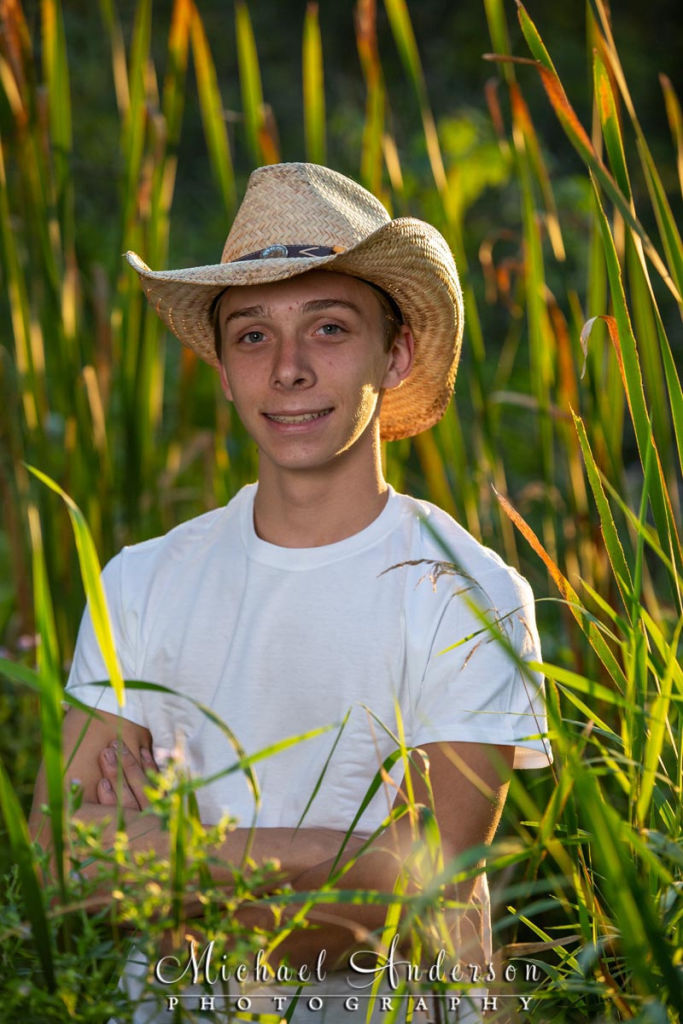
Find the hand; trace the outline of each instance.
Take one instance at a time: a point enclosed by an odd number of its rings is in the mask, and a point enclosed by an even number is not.
[[[103,825],[102,840],[104,847],[113,843],[118,823],[118,815],[112,813],[112,809],[117,807],[123,811],[123,822],[133,849],[146,849],[153,848],[162,856],[168,856],[168,838],[156,816],[144,816],[140,813],[150,804],[145,792],[145,786],[149,783],[148,772],[158,770],[150,749],[141,746],[138,760],[122,740],[114,740],[99,753],[98,762],[102,775],[96,786],[97,803],[83,803],[76,814],[79,819]]]
[[[142,811],[149,803],[144,791],[148,781],[148,772],[158,770],[151,752],[147,747],[140,747],[139,761],[122,741],[115,740],[100,752],[98,761],[102,776],[97,784],[96,792],[98,804],[105,806],[115,806],[120,803],[123,808]]]

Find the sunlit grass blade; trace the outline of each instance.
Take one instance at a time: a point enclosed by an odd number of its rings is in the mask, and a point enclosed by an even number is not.
[[[615,204],[631,229],[639,236],[648,257],[678,302],[683,302],[679,288],[642,225],[631,211],[628,199],[624,195],[597,155],[591,142],[569,101],[558,75],[534,25],[521,3],[518,3],[518,13],[523,32],[536,61],[532,62],[538,71],[547,95],[562,127],[570,141],[608,196]]]
[[[588,477],[600,518],[601,529],[616,581],[626,608],[633,617],[638,605],[638,595],[633,593],[633,583],[620,538],[618,534],[607,498],[602,488],[598,469],[591,450],[583,420],[574,414],[574,423],[581,448]]]
[[[609,62],[611,71],[619,88],[636,133],[636,144],[650,194],[658,226],[673,278],[677,285],[679,296],[683,290],[683,254],[680,235],[667,198],[657,167],[638,119],[614,41],[612,33],[609,13],[603,0],[595,0],[600,26],[604,39],[603,52]]]
[[[352,709],[349,709],[341,723],[338,730],[333,744],[327,757],[324,762],[317,779],[296,826],[298,830],[304,823],[309,810],[321,786],[343,733],[348,721]]]
[[[676,628],[670,650],[669,662],[661,679],[660,691],[650,705],[648,716],[649,730],[645,745],[641,786],[636,805],[636,819],[641,828],[645,826],[653,795],[658,767],[663,751],[670,706],[675,660],[683,625],[683,619],[680,619]]]
[[[668,946],[653,902],[638,874],[629,843],[630,827],[622,819],[618,811],[606,802],[594,774],[579,771],[575,785],[581,796],[581,803],[593,834],[592,847],[596,863],[602,873],[604,885],[620,929],[620,940],[628,954],[631,968],[639,986],[648,992],[655,992],[662,982],[667,988],[669,1005],[683,1010],[683,981],[674,964],[674,950]],[[655,964],[661,974],[659,984],[652,969]]]
[[[660,234],[670,269],[678,288],[679,294],[683,292],[683,244],[677,224],[654,160],[647,148],[641,145],[641,160],[651,200]]]
[[[147,70],[150,56],[152,7],[151,0],[140,0],[135,13],[129,72],[130,103],[122,124],[122,134],[121,145],[125,160],[125,177],[123,215],[123,250],[131,248],[136,228],[135,222],[137,210],[138,188],[143,156],[147,116],[146,107]]]
[[[30,435],[40,430],[45,413],[46,403],[39,368],[34,365],[31,341],[31,313],[27,285],[16,246],[15,232],[12,227],[12,214],[9,204],[3,147],[0,139],[0,240],[2,244],[5,283],[9,300],[10,321],[14,340],[14,352],[20,387],[20,397],[25,425]]]
[[[309,2],[306,9],[304,24],[302,50],[303,86],[304,126],[307,160],[314,163],[326,164],[325,113],[325,105],[322,44],[317,3]]]
[[[162,106],[165,118],[169,144],[174,147],[179,140],[186,89],[186,75],[190,34],[194,11],[193,0],[175,0],[173,8],[169,36],[168,50],[169,54],[169,69],[164,82]]]
[[[70,182],[69,161],[72,145],[71,103],[68,66],[62,9],[59,0],[42,0],[43,56],[44,77],[48,92],[52,149],[55,161],[57,195],[62,214],[60,218],[63,230],[66,226],[66,217],[69,216],[69,236],[73,226],[70,222],[70,212],[66,208],[69,198],[66,193]]]
[[[555,260],[564,261],[566,257],[564,244],[555,200],[549,175],[533,123],[527,106],[520,91],[515,84],[511,83],[510,94],[516,128],[523,139],[526,154],[532,171],[541,191],[545,208],[545,225],[552,247]]]
[[[606,318],[610,335],[618,355],[642,464],[645,465],[647,448],[652,442],[651,425],[645,399],[637,349],[623,287],[622,276],[614,242],[596,187],[594,191],[599,224],[602,236],[614,313],[614,318]],[[650,498],[662,545],[666,550],[671,550],[674,562],[678,565],[682,564],[681,546],[658,458],[658,472],[655,476]]]
[[[510,53],[509,33],[502,0],[484,0],[484,5],[488,26],[489,33],[495,52],[505,55]],[[514,69],[511,64],[507,63],[502,66],[503,73],[508,82],[514,78]]]
[[[604,64],[597,50],[594,55],[594,90],[602,128],[602,132],[611,168],[617,184],[626,198],[631,201],[631,190],[622,137],[615,100],[610,79]]]
[[[219,186],[225,212],[229,219],[232,215],[236,204],[236,192],[233,165],[226,125],[223,113],[223,105],[219,90],[215,67],[204,28],[196,8],[192,18],[191,35],[200,109],[212,170]]]
[[[660,545],[656,530],[634,513],[624,500],[612,483],[605,476],[600,470],[601,482],[633,528],[655,554],[663,567],[673,575],[677,570],[669,556]],[[679,574],[677,580],[677,585],[680,589],[683,585],[683,577]]]
[[[683,192],[683,116],[681,112],[681,107],[670,79],[667,75],[660,74],[660,82],[664,96],[667,115],[673,140],[676,148],[679,183],[682,194]]]
[[[382,190],[383,155],[383,140],[385,128],[386,94],[383,74],[379,54],[377,37],[376,4],[375,0],[360,0],[356,8],[355,24],[357,49],[365,82],[366,92],[365,114],[361,155],[360,174],[361,180],[366,187],[376,195],[381,196]]]
[[[447,185],[446,176],[436,126],[428,99],[427,90],[416,41],[408,9],[405,0],[385,0],[385,7],[401,59],[408,72],[416,92],[421,112],[424,135],[431,168],[435,183],[440,194],[444,195]]]
[[[623,693],[627,691],[628,685],[626,678],[613,653],[595,625],[584,613],[581,603],[574,589],[545,549],[532,529],[519,513],[503,495],[496,494],[498,500],[511,520],[546,566],[555,584],[566,601],[571,612],[585,633],[590,643],[616,685]]]
[[[47,576],[39,516],[35,506],[30,506],[28,511],[33,557],[33,580],[36,626],[41,639],[38,655],[38,676],[41,686],[40,716],[44,764],[51,824],[51,835],[58,879],[64,896],[64,867],[63,774],[61,724],[62,720],[61,703],[63,692],[61,683],[60,662],[52,602]]]
[[[240,82],[247,143],[253,160],[257,163],[274,163],[279,161],[279,148],[275,136],[272,119],[268,120],[264,103],[260,70],[255,38],[247,6],[244,0],[235,0],[235,25]]]
[[[48,487],[60,496],[67,506],[75,538],[83,582],[97,641],[113,687],[119,706],[123,707],[125,703],[124,684],[114,642],[107,606],[106,596],[100,577],[100,564],[89,529],[81,511],[72,499],[49,477],[35,468],[28,466],[29,470]]]
[[[99,0],[99,5],[104,23],[110,38],[113,80],[119,116],[124,120],[127,115],[130,105],[130,96],[124,37],[120,21],[115,11],[112,0]]]
[[[577,673],[556,665],[550,665],[546,663],[530,663],[530,667],[544,674],[545,676],[588,696],[595,700],[600,700],[609,705],[631,710],[635,706],[616,691]]]
[[[676,399],[674,381],[668,377],[666,365],[668,341],[646,264],[632,235],[625,235],[625,263],[629,288],[629,296],[633,317],[633,328],[635,337],[644,341],[639,346],[639,353],[642,363],[644,385],[651,413],[653,433],[674,509],[677,503],[676,482],[676,449],[674,433],[672,429],[673,410]],[[680,383],[677,394],[680,400]]]

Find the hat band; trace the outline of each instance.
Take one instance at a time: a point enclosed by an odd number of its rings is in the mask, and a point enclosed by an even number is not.
[[[230,262],[238,262],[250,260],[278,258],[323,257],[337,254],[344,251],[344,246],[335,246],[331,247],[325,246],[303,244],[295,245],[273,244],[262,249],[242,256]]]

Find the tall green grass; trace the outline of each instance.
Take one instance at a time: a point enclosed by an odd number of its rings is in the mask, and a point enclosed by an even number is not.
[[[683,251],[669,196],[683,162],[680,108],[670,81],[661,82],[671,134],[670,174],[653,157],[623,70],[605,3],[594,0],[585,13],[594,88],[591,123],[582,125],[538,29],[521,4],[516,11],[523,44],[510,51],[512,5],[484,0],[495,80],[487,90],[488,118],[459,110],[437,122],[405,0],[386,0],[387,38],[415,100],[399,112],[392,104],[380,53],[375,3],[358,0],[355,24],[366,106],[356,112],[358,146],[342,169],[373,189],[394,212],[424,215],[445,232],[461,269],[468,313],[467,356],[455,402],[437,427],[419,438],[389,446],[384,456],[390,482],[438,502],[534,581],[543,640],[555,765],[552,773],[514,778],[501,834],[488,859],[499,906],[496,945],[505,954],[533,961],[541,978],[535,1012],[538,1021],[674,1020],[683,1008],[681,851],[683,778],[680,645],[683,619],[680,488],[683,447],[683,398],[678,373]],[[0,929],[4,1004],[29,1020],[96,1020],[117,1009],[111,983],[126,940],[108,912],[88,916],[77,882],[61,876],[54,893],[43,894],[23,815],[37,756],[37,712],[55,837],[77,860],[94,856],[146,899],[122,902],[134,925],[156,908],[163,922],[172,913],[155,887],[155,871],[180,872],[189,887],[211,870],[189,793],[180,779],[174,799],[157,797],[156,811],[181,826],[183,859],[162,869],[98,851],[95,835],[71,835],[65,821],[60,742],[61,686],[83,603],[79,554],[87,591],[96,594],[95,559],[223,501],[255,474],[253,450],[201,364],[167,340],[118,254],[133,247],[154,267],[167,265],[185,101],[196,94],[216,207],[227,225],[247,171],[258,163],[301,156],[277,130],[277,103],[268,106],[248,5],[235,2],[234,25],[241,111],[236,124],[226,117],[216,50],[197,5],[174,0],[163,54],[155,45],[152,3],[139,0],[132,26],[124,26],[112,0],[100,2],[102,30],[111,62],[112,130],[118,131],[116,197],[97,252],[79,244],[78,191],[84,184],[74,152],[74,126],[88,100],[72,95],[73,63],[59,0],[43,0],[32,35],[20,2],[4,8],[0,63],[3,108],[0,147],[0,232],[5,303],[0,406],[2,525],[0,555],[9,585],[0,592],[4,722],[18,739],[7,743],[0,781],[7,875]],[[324,102],[326,44],[313,3],[302,26],[301,90],[306,158],[323,160],[340,128]],[[583,174],[563,177],[538,130],[538,81]],[[491,202],[519,211],[498,231],[476,239],[470,226],[486,188]],[[438,883],[414,912],[416,944],[440,924],[422,920],[430,907],[444,908]],[[27,471],[34,465],[78,503],[69,505],[77,543],[57,497]],[[234,904],[217,901],[211,926],[228,933]],[[389,900],[387,935],[408,898],[400,891]],[[20,653],[38,633],[36,656]],[[246,882],[234,899],[250,899]]]

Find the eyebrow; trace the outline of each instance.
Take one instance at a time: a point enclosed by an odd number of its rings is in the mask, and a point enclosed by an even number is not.
[[[226,324],[233,320],[240,318],[245,318],[263,316],[264,314],[264,308],[260,305],[249,307],[247,307],[233,311],[226,318],[225,322]]]
[[[361,309],[354,303],[347,300],[336,298],[324,298],[322,299],[311,300],[303,304],[302,311],[305,313],[323,311],[335,307],[344,307],[361,316]],[[231,312],[226,318],[225,322],[226,324],[236,319],[269,316],[267,310],[261,305],[246,307]]]
[[[356,304],[350,301],[337,298],[324,299],[312,300],[304,304],[303,309],[304,312],[311,312],[322,311],[334,307],[344,307],[361,316],[361,310]]]

